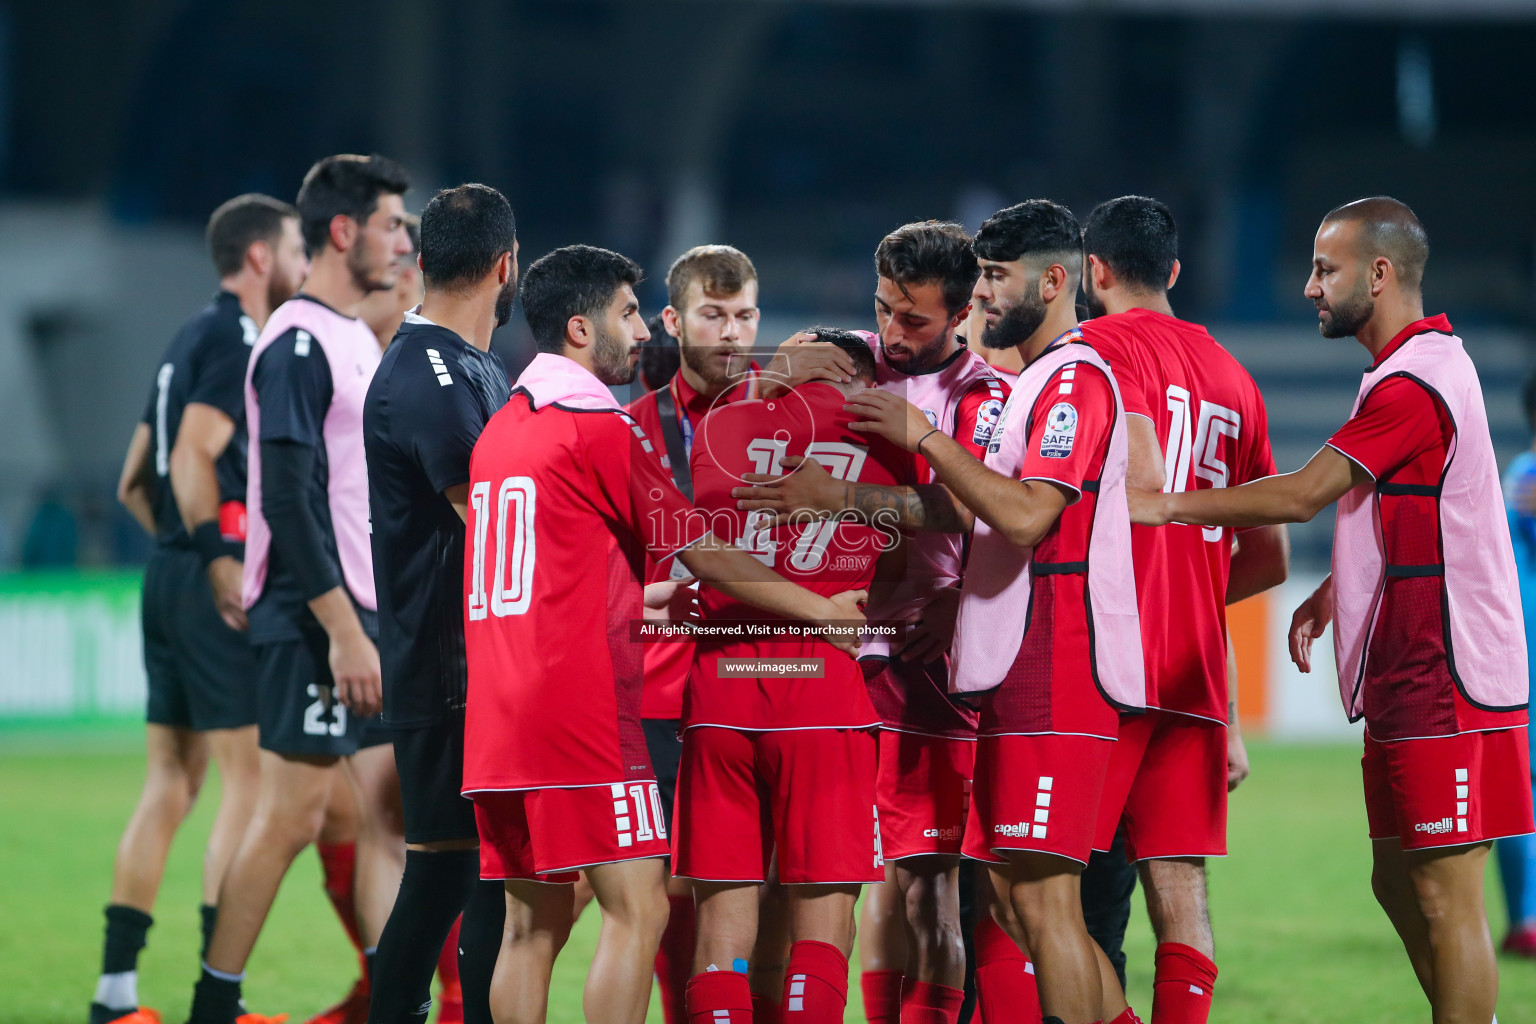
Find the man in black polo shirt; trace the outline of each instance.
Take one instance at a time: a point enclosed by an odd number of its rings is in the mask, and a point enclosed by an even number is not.
[[[364,409],[375,579],[378,597],[385,723],[393,730],[403,804],[407,858],[403,882],[377,952],[369,1020],[375,1024],[425,1021],[430,1003],[430,983],[439,952],[459,912],[466,910],[460,941],[465,1017],[468,1024],[490,1024],[488,993],[500,941],[505,904],[500,881],[477,884],[478,843],[473,803],[461,797],[466,682],[463,624],[463,574],[470,454],[486,421],[506,402],[511,389],[500,359],[489,351],[492,331],[509,319],[518,279],[513,209],[499,192],[484,185],[468,184],[438,193],[422,213],[420,257],[426,293],[420,310],[408,313],[371,383]]]

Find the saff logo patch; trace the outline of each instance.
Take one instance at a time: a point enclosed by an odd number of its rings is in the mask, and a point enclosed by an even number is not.
[[[983,446],[987,445],[991,439],[1001,415],[1003,404],[1000,400],[991,399],[982,403],[978,410],[972,441],[974,445]]]
[[[1000,449],[1001,441],[1005,430],[1009,408],[1005,404],[998,417],[997,422],[990,435],[990,442],[987,449],[988,453],[997,453]]]
[[[1078,415],[1074,406],[1066,402],[1060,402],[1053,406],[1047,414],[1045,429],[1042,435],[1040,445],[1040,456],[1046,458],[1066,458],[1072,453],[1078,421]]]

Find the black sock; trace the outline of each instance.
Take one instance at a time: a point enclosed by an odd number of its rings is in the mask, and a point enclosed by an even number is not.
[[[106,929],[101,974],[116,974],[136,970],[139,952],[147,943],[147,933],[153,922],[152,916],[134,908],[123,905],[110,905],[105,909]]]
[[[137,956],[147,942],[147,932],[154,921],[151,916],[134,908],[122,905],[109,905],[105,910],[106,923],[101,977],[90,1010],[90,1024],[105,1024],[138,1009],[135,1003]]]
[[[200,904],[201,945],[200,950],[200,957],[206,959],[216,925],[218,911],[216,905]]]
[[[456,918],[464,909],[473,888],[478,866],[478,850],[448,851],[407,850],[405,867],[398,895],[377,947],[376,970],[371,970],[370,1024],[417,1024],[426,1020],[431,1004],[431,983],[439,955]]]
[[[191,1009],[187,1024],[233,1024],[244,1011],[241,1000],[241,982],[226,976],[217,976],[205,964],[195,988]]]
[[[465,911],[460,928],[459,962],[465,1024],[493,1024],[489,1003],[490,984],[502,943],[506,905],[505,888],[501,881],[479,881],[476,885]]]

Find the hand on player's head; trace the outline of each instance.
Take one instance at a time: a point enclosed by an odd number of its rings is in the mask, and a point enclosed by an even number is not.
[[[761,376],[763,397],[771,398],[801,384],[814,380],[823,380],[844,385],[854,378],[856,369],[850,356],[835,345],[817,341],[815,333],[811,331],[799,332],[783,342]]]

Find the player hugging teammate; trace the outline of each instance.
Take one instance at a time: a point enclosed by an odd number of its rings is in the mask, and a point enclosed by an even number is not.
[[[1367,722],[1363,769],[1377,892],[1438,1019],[1488,1021],[1498,986],[1480,888],[1490,841],[1532,830],[1522,618],[1480,387],[1450,323],[1421,309],[1428,236],[1407,206],[1379,197],[1336,208],[1319,229],[1307,292],[1326,337],[1354,336],[1373,356],[1351,419],[1302,470],[1275,476],[1263,400],[1249,375],[1203,328],[1173,316],[1178,234],[1164,205],[1135,195],[1100,204],[1082,227],[1066,207],[1038,198],[1000,209],[972,237],[952,222],[903,224],[875,247],[874,332],[815,328],[756,363],[758,272],[740,250],[715,244],[684,252],[669,269],[662,328],[678,342],[679,371],[625,408],[615,398],[650,335],[635,293],[643,272],[623,254],[580,244],[559,248],[520,271],[512,207],[495,189],[473,183],[437,193],[409,233],[404,170],[381,157],[335,156],[315,164],[292,206],[248,195],[219,208],[208,233],[223,292],[170,346],[124,465],[121,498],[161,541],[144,583],[151,777],[120,852],[92,1023],[158,1021],[137,1005],[136,968],[165,850],[213,751],[227,782],[204,885],[205,947],[192,1024],[265,1024],[240,1002],[243,971],[282,875],[321,828],[341,777],[359,807],[357,915],[376,1024],[424,1022],[445,939],[463,960],[463,1017],[472,1024],[541,1022],[583,880],[603,919],[582,1000],[587,1019],[640,1024],[659,974],[668,1024],[842,1020],[858,900],[864,885],[862,990],[870,1024],[958,1024],[968,1000],[983,1023],[1137,1024],[1116,972],[1117,930],[1088,927],[1083,908],[1113,888],[1085,866],[1119,836],[1142,879],[1156,939],[1152,1024],[1204,1024],[1217,976],[1203,862],[1225,854],[1226,793],[1247,774],[1231,687],[1224,607],[1285,579],[1285,528],[1339,501],[1333,575],[1296,613],[1290,642],[1298,665],[1331,620],[1346,712]],[[513,383],[490,345],[518,296],[539,354]],[[710,633],[648,645],[643,625],[657,619]],[[363,1024],[361,995],[316,1020]]]

